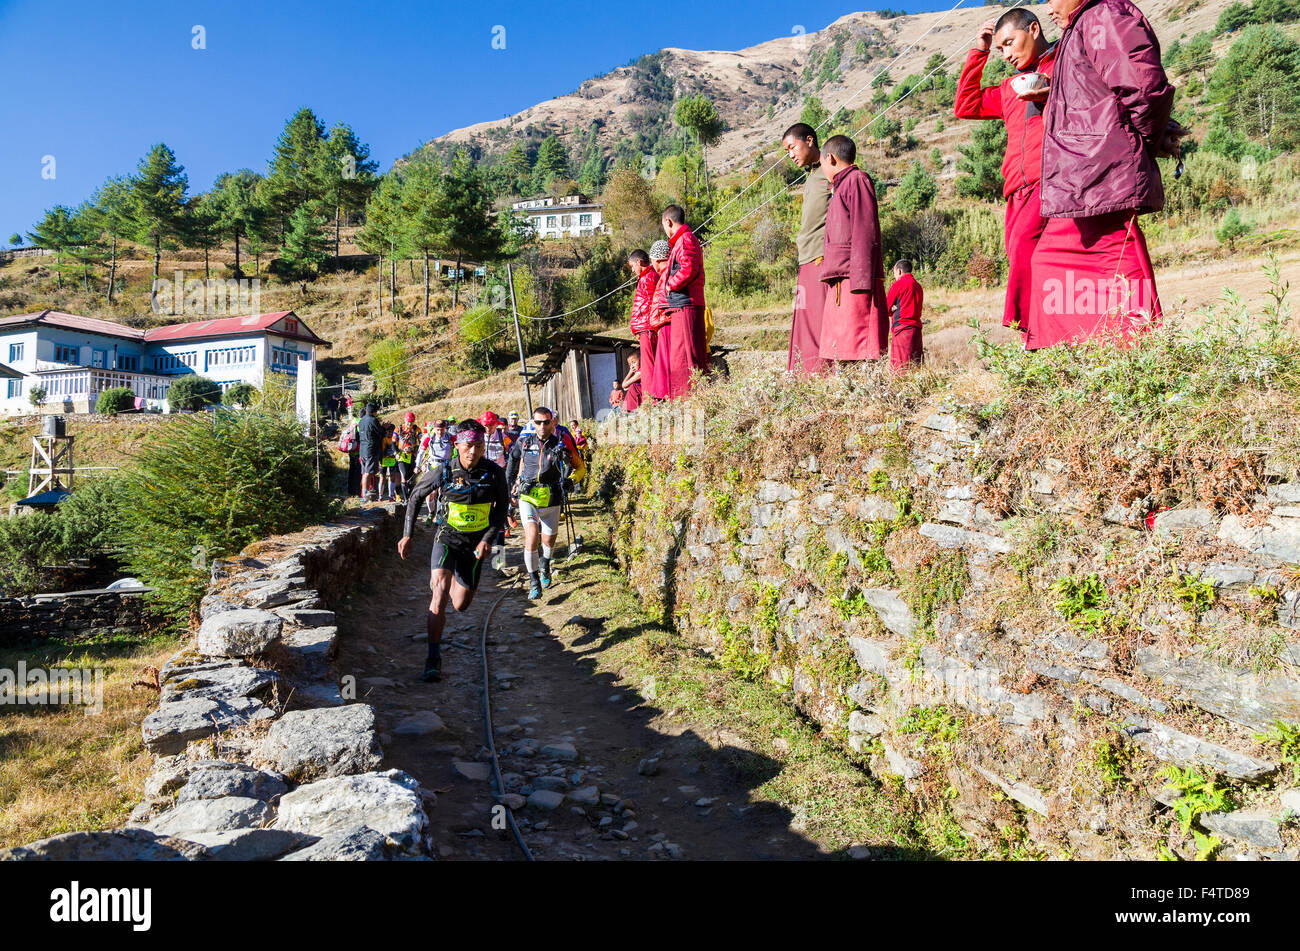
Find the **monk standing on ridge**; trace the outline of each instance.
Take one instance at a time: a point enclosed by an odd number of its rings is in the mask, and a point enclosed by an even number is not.
[[[894,282],[890,288],[886,300],[891,323],[891,369],[896,373],[902,373],[910,367],[919,366],[924,362],[924,355],[922,331],[923,289],[912,274],[912,263],[906,259],[900,259],[893,267]]]
[[[821,325],[825,300],[825,287],[819,276],[823,259],[826,218],[830,195],[830,184],[821,168],[821,158],[816,131],[806,123],[795,123],[783,134],[782,143],[788,157],[795,165],[807,170],[802,197],[801,223],[796,242],[798,261],[798,272],[788,357],[788,371],[806,377],[824,372],[828,365],[820,356]]]
[[[1162,209],[1165,197],[1156,157],[1175,153],[1182,129],[1170,121],[1174,92],[1162,67],[1159,43],[1147,19],[1130,0],[1047,0],[1053,21],[1062,28],[1044,122],[1042,157],[1041,213],[1048,220],[1032,257],[1033,307],[1026,347],[1035,349],[1100,335],[1126,336],[1155,324],[1161,316],[1153,269],[1137,215]]]
[[[705,339],[705,278],[702,246],[685,219],[685,211],[674,203],[664,210],[661,221],[670,248],[668,260],[658,285],[658,298],[661,310],[660,320],[666,321],[658,328],[659,344],[655,349],[656,379],[663,379],[665,375],[658,364],[661,359],[667,359],[667,398],[673,401],[685,397],[691,389],[693,369],[708,372],[709,354]]]
[[[845,135],[836,135],[827,140],[822,152],[823,166],[831,184],[832,192],[827,212],[823,260],[819,279],[827,285],[819,350],[822,360],[839,362],[879,359],[888,347],[889,324],[886,309],[885,281],[877,200],[872,179],[855,165],[856,145]]]
[[[1041,151],[1044,107],[1055,56],[1055,44],[1048,44],[1037,16],[1021,6],[983,23],[975,47],[968,54],[958,82],[954,111],[958,119],[1000,119],[1007,128],[1007,145],[1002,165],[1004,197],[1007,201],[1004,237],[1009,266],[1002,325],[1027,332],[1033,286],[1030,271],[1031,256],[1046,223],[1040,213]],[[1018,71],[991,88],[980,85],[991,46]],[[1023,93],[1017,92],[1012,83],[1032,86]],[[1029,83],[1033,73],[1043,80],[1038,84]]]

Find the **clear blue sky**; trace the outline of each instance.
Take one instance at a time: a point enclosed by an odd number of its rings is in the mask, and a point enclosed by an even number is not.
[[[305,104],[328,126],[344,120],[369,144],[382,170],[421,143],[457,127],[498,118],[573,89],[581,82],[666,46],[700,49],[737,49],[790,33],[798,24],[811,33],[856,8],[837,2],[662,0],[656,3],[508,2],[343,2],[339,0],[308,2],[166,2],[162,0],[0,0],[0,57],[6,81],[0,105],[0,244],[14,231],[25,232],[54,204],[77,205],[111,175],[130,173],[152,144],[166,141],[188,172],[191,190],[205,191],[219,173],[245,167],[264,172],[276,138],[288,117]],[[896,0],[878,5],[913,11],[950,8],[952,0]],[[206,29],[206,50],[191,48],[195,24]],[[492,49],[493,27],[505,26],[505,50]],[[42,178],[44,156],[54,156],[54,179]]]

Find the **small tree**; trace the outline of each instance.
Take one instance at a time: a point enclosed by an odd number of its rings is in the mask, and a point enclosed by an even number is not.
[[[913,163],[893,193],[895,207],[904,214],[911,215],[930,206],[937,194],[938,190],[935,180],[922,163]]]
[[[42,387],[33,387],[29,392],[29,401],[34,409],[38,409],[44,402],[47,396],[47,391]]]
[[[324,215],[314,203],[309,202],[300,206],[291,213],[289,220],[289,228],[280,260],[283,274],[293,279],[304,278],[315,274],[327,258],[330,239],[326,229],[327,222]]]
[[[96,412],[100,414],[109,415],[128,410],[134,409],[135,394],[131,388],[123,386],[124,387],[114,387],[101,391],[96,401]]]
[[[14,247],[17,247],[21,245],[23,240],[21,234],[14,232],[9,238],[9,244]]]
[[[1251,224],[1242,218],[1237,208],[1233,207],[1228,210],[1215,234],[1216,239],[1222,244],[1226,244],[1230,252],[1235,251],[1235,241],[1250,233],[1252,229]]]
[[[198,411],[206,405],[219,402],[221,398],[221,390],[218,384],[209,378],[198,375],[187,375],[181,377],[171,384],[167,392],[167,399],[172,410],[181,410]]]
[[[222,404],[229,406],[238,406],[246,408],[254,404],[258,397],[259,393],[256,387],[247,382],[232,385],[225,392],[222,398]]]
[[[410,373],[407,358],[406,346],[400,340],[393,338],[384,338],[373,343],[368,352],[368,365],[375,382],[377,392],[400,402],[402,396],[405,392]]]
[[[709,190],[709,183],[706,153],[707,146],[715,144],[721,136],[725,125],[712,101],[702,95],[680,99],[676,105],[674,117],[678,125],[691,131],[701,150],[701,159],[704,169],[706,191]]]

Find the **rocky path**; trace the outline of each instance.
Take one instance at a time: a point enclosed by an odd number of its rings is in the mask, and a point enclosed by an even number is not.
[[[580,557],[568,572],[558,559],[557,581],[539,604],[528,601],[518,579],[522,557],[517,542],[509,545],[504,573],[489,569],[470,611],[450,614],[444,642],[443,682],[425,686],[418,679],[425,651],[423,636],[432,530],[421,527],[412,559],[403,564],[391,550],[365,590],[358,590],[340,613],[339,675],[356,677],[357,698],[373,705],[385,755],[382,768],[403,768],[428,791],[435,854],[444,859],[515,860],[521,857],[508,831],[494,827],[490,763],[483,732],[479,635],[492,604],[502,597],[489,627],[487,643],[496,743],[509,799],[528,846],[538,860],[596,860],[809,858],[824,854],[817,844],[789,829],[790,813],[767,803],[750,803],[749,789],[762,780],[742,753],[716,737],[702,738],[686,724],[672,723],[629,686],[595,671],[582,652],[601,632],[600,618],[574,619],[569,597],[582,586]]]

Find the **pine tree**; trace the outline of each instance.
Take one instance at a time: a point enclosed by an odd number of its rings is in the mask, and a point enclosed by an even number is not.
[[[492,209],[491,198],[484,186],[482,175],[464,151],[460,149],[444,176],[442,188],[445,197],[448,220],[446,229],[448,250],[455,253],[457,262],[453,298],[453,308],[457,305],[461,263],[466,258],[480,263],[497,259],[503,253],[504,237]]]
[[[72,219],[72,211],[67,206],[57,205],[47,211],[41,221],[28,233],[28,237],[34,246],[53,252],[55,257],[54,270],[56,274],[57,288],[62,290],[65,265],[64,259],[71,247],[74,239],[74,229]]]
[[[215,214],[214,227],[221,236],[234,242],[234,273],[237,278],[243,277],[240,262],[241,240],[261,230],[265,224],[266,211],[260,200],[258,189],[261,177],[251,170],[242,169],[233,173],[224,173],[216,179],[212,189],[205,197]]]
[[[724,129],[725,125],[712,101],[703,95],[679,99],[673,116],[678,125],[691,131],[701,151],[701,164],[703,165],[706,191],[709,189],[709,183],[706,153],[707,146],[714,144],[719,140]]]
[[[281,258],[287,272],[294,277],[304,277],[316,273],[327,258],[330,239],[327,230],[327,218],[321,204],[307,201],[292,212]]]
[[[958,148],[962,157],[958,163],[958,176],[955,183],[957,192],[963,196],[995,200],[1001,197],[1003,182],[1001,166],[1007,143],[1006,128],[1004,122],[978,122],[973,132],[971,145]]]
[[[265,200],[273,219],[283,233],[288,229],[290,216],[305,203],[323,198],[326,186],[322,180],[325,128],[310,108],[302,108],[289,119],[277,142],[263,189]]]
[[[170,247],[183,233],[188,180],[171,149],[161,143],[154,146],[138,165],[137,174],[132,180],[130,208],[134,240],[153,247],[153,280],[158,280],[162,245],[166,244]]]
[[[333,208],[334,224],[334,258],[339,256],[341,218],[344,213],[361,210],[376,180],[377,163],[370,159],[370,150],[368,145],[360,141],[349,125],[340,122],[331,129],[317,156],[319,167],[317,176],[322,183],[326,203]]]
[[[443,184],[441,163],[435,159],[422,155],[404,167],[401,185],[400,204],[405,242],[411,250],[420,254],[423,264],[424,316],[429,316],[430,288],[429,257],[451,244],[451,238],[447,231],[450,221]]]
[[[210,278],[210,251],[221,244],[221,235],[218,225],[218,211],[209,199],[209,194],[194,197],[187,206],[183,239],[186,247],[204,250],[205,280]]]
[[[539,148],[532,172],[532,191],[537,192],[544,192],[555,177],[569,177],[567,153],[558,136],[552,135],[544,139]]]
[[[91,201],[95,209],[95,220],[101,234],[107,235],[110,241],[107,304],[112,305],[116,281],[118,241],[129,236],[135,227],[131,217],[131,181],[120,177],[109,179],[92,197]]]
[[[386,255],[395,258],[399,241],[403,239],[402,184],[398,171],[389,171],[371,193],[365,207],[365,223],[358,233],[356,240],[361,248],[378,256],[378,281],[379,311],[382,312],[383,288],[383,262]],[[392,305],[395,309],[395,268],[392,277],[394,285],[391,289]]]
[[[528,191],[532,174],[532,167],[527,152],[522,143],[516,142],[502,158],[497,167],[505,188],[510,194],[522,196]]]

